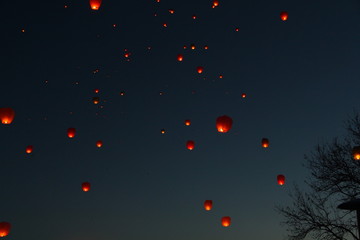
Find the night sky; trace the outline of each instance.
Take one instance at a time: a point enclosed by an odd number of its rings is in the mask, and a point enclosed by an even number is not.
[[[309,173],[302,166],[305,156],[318,144],[344,134],[344,121],[355,111],[359,111],[360,67],[360,2],[356,0],[275,0],[219,0],[219,6],[212,8],[213,0],[176,1],[172,0],[104,0],[98,12],[90,9],[89,1],[34,1],[14,0],[1,3],[1,68],[0,107],[12,107],[17,115],[11,125],[0,125],[1,172],[0,177],[0,221],[12,223],[11,233],[3,239],[25,240],[202,240],[265,240],[285,239],[286,231],[280,224],[282,218],[274,209],[276,204],[291,204],[287,193],[295,182],[302,188]],[[232,130],[219,134],[215,124],[217,117],[228,114],[233,120]],[[232,224],[226,228],[220,225],[222,216],[231,216]],[[276,180],[278,174],[286,175],[286,185],[279,186]],[[213,210],[205,211],[202,204],[208,199],[213,201]],[[67,135],[67,128],[76,128],[76,136],[70,140]],[[90,192],[81,191],[82,182],[91,182]],[[196,143],[192,152],[184,146],[189,139]],[[261,148],[262,137],[270,140],[269,148]],[[288,21],[282,21],[279,14],[284,11],[288,12]],[[30,155],[24,151],[29,144],[35,148]],[[95,147],[98,140],[104,141],[101,148]],[[191,120],[191,126],[183,125],[186,118]],[[99,104],[93,104],[93,97],[99,97]],[[183,61],[177,61],[178,54],[183,54]],[[198,66],[204,67],[201,75],[197,71]]]

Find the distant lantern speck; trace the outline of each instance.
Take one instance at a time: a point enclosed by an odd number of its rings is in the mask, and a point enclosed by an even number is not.
[[[178,62],[179,61],[183,61],[183,55],[182,54],[178,54],[177,57]]]
[[[267,138],[263,138],[261,142],[263,148],[265,148],[269,147],[269,140]]]
[[[360,160],[360,146],[355,146],[357,147],[354,147],[352,151],[353,159],[356,160]]]
[[[76,129],[74,128],[68,128],[67,132],[67,136],[70,138],[74,138],[76,133]]]
[[[82,189],[84,192],[88,192],[89,191],[91,186],[89,182],[83,182],[82,185]]]
[[[186,121],[185,119],[185,124],[186,126],[190,126],[191,125],[191,121],[187,119]]]
[[[285,176],[280,174],[280,175],[277,176],[277,181],[278,185],[284,185],[285,183]]]
[[[30,145],[26,147],[26,153],[30,154],[31,152],[32,154],[33,148],[33,147],[34,146]]]
[[[204,204],[204,208],[206,211],[210,211],[212,208],[213,203],[212,200],[205,200]]]
[[[13,109],[11,108],[0,108],[0,117],[2,124],[11,124],[15,116],[15,113]]]
[[[202,66],[198,66],[197,69],[197,71],[200,75],[203,71],[203,67]]]
[[[103,143],[101,140],[99,140],[96,142],[96,146],[99,148],[102,147]]]
[[[287,21],[288,19],[288,13],[286,12],[281,12],[280,15],[281,20],[283,21]]]

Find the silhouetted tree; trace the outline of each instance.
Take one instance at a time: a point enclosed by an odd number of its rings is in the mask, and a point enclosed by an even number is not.
[[[345,124],[347,135],[343,137],[334,139],[331,143],[319,144],[310,154],[305,156],[306,163],[303,165],[310,171],[310,175],[305,182],[307,188],[302,191],[296,183],[293,190],[289,194],[293,202],[293,206],[277,206],[276,209],[286,219],[282,222],[287,228],[289,240],[315,239],[318,240],[335,240],[360,239],[357,235],[357,224],[355,212],[337,209],[337,206],[342,203],[360,197],[360,161],[353,160],[352,151],[352,147],[360,145],[360,114],[355,114]]]

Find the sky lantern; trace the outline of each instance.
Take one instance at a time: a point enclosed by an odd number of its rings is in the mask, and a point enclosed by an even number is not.
[[[218,131],[218,132],[225,133],[229,131],[231,129],[232,125],[232,120],[229,116],[223,115],[225,116],[221,116],[216,119],[216,127]]]
[[[34,146],[30,145],[26,147],[26,153],[30,154],[31,152],[32,154],[33,148],[33,147]]]
[[[360,160],[360,146],[355,146],[357,147],[354,147],[352,151],[353,159],[356,160]]]
[[[15,113],[13,109],[11,108],[0,108],[0,117],[2,124],[11,124],[15,116]]]
[[[246,98],[246,94],[244,93],[242,93],[241,97],[244,98]]]
[[[191,121],[187,119],[188,120],[184,120],[186,121],[184,122],[186,126],[190,126],[191,125]]]
[[[191,140],[189,140],[188,142],[187,140],[186,146],[188,150],[193,150],[195,145],[195,142]]]
[[[94,91],[96,94],[99,93],[99,89],[94,89]]]
[[[173,9],[169,9],[169,13],[174,14],[175,11]]]
[[[191,44],[190,47],[192,50],[195,50],[196,48],[194,44]]]
[[[126,93],[122,91],[121,93],[120,91],[120,96],[124,96],[125,94]]]
[[[100,101],[99,97],[93,97],[93,99],[92,99],[94,104],[98,104]]]
[[[281,12],[280,15],[281,20],[283,21],[287,21],[288,17],[288,13],[286,12]]]
[[[208,48],[207,44],[206,46],[205,44],[204,49],[207,50]]]
[[[74,138],[76,131],[76,129],[74,128],[68,128],[67,132],[67,136],[70,138]]]
[[[214,0],[213,2],[213,6],[212,7],[214,8],[218,6],[219,5],[219,1],[218,0]]]
[[[223,216],[221,220],[222,226],[226,227],[230,226],[231,222],[231,218],[229,216],[225,216],[224,218]]]
[[[196,19],[196,15],[194,15],[191,17],[195,20]]]
[[[261,142],[263,148],[265,148],[269,147],[269,140],[267,138],[263,138]]]
[[[101,140],[99,140],[96,142],[96,146],[99,148],[102,147],[103,143]]]
[[[205,200],[204,205],[204,207],[206,211],[210,211],[212,208],[213,203],[212,200]]]
[[[235,31],[238,32],[239,30],[239,28],[235,28]]]
[[[88,192],[89,191],[91,186],[89,182],[83,182],[82,185],[82,189],[84,192]]]
[[[99,10],[100,6],[101,6],[102,0],[90,0],[90,5],[92,10]]]
[[[6,236],[10,233],[11,225],[10,223],[6,222],[0,222],[0,237],[4,237]]]
[[[165,134],[165,129],[161,129],[161,134]]]
[[[197,71],[200,75],[203,71],[203,67],[202,66],[198,66],[197,69]]]
[[[277,176],[277,181],[278,185],[284,185],[285,183],[285,176],[280,174],[280,175]]]
[[[178,62],[179,61],[183,61],[183,55],[182,54],[178,54],[177,57]]]

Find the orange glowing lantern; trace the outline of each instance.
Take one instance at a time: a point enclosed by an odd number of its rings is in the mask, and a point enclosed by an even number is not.
[[[216,119],[216,127],[218,131],[218,132],[225,133],[229,131],[231,129],[232,125],[232,120],[229,116],[223,115],[225,116],[221,116]]]
[[[189,140],[188,142],[187,140],[186,146],[188,150],[193,150],[195,145],[195,142],[191,140]]]
[[[165,129],[161,129],[161,134],[165,134]]]
[[[183,55],[182,54],[178,54],[177,59],[179,61],[183,61]]]
[[[191,44],[190,47],[192,50],[195,50],[196,48],[194,44]]]
[[[94,104],[98,104],[100,101],[99,97],[93,97],[93,99],[92,99]]]
[[[200,75],[203,71],[203,67],[202,66],[198,66],[197,69],[197,71]]]
[[[284,185],[285,183],[285,176],[280,174],[280,175],[277,176],[277,181],[278,185]]]
[[[99,93],[99,89],[94,89],[94,91],[96,94]]]
[[[357,147],[354,147],[352,151],[354,161],[355,160],[360,160],[360,146],[355,146]]]
[[[67,130],[67,134],[69,138],[74,138],[76,131],[76,129],[74,128],[70,128]]]
[[[262,143],[262,147],[265,148],[269,147],[269,140],[267,138],[263,138],[261,142]]]
[[[288,18],[288,13],[286,12],[281,12],[280,15],[280,17],[282,21],[286,21]]]
[[[84,192],[88,192],[89,191],[91,186],[89,182],[86,182],[82,183],[82,189]]]
[[[120,95],[123,96],[125,95],[125,92],[121,91],[123,92],[120,92]]]
[[[210,211],[212,208],[213,203],[212,200],[205,200],[204,205],[204,207],[206,211]]]
[[[0,222],[0,237],[4,237],[6,236],[10,233],[11,225],[10,223],[6,222]]]
[[[185,124],[186,126],[190,126],[191,125],[191,121],[189,120],[185,120]]]
[[[244,93],[243,92],[241,96],[243,97],[241,98],[246,98],[246,94]]]
[[[231,218],[229,216],[225,216],[224,218],[223,216],[221,220],[222,226],[226,227],[230,226],[231,222]]]
[[[26,153],[30,154],[31,152],[32,154],[33,148],[33,147],[34,146],[30,145],[26,147]]]
[[[169,13],[174,14],[174,10],[173,9],[169,9]]]
[[[214,0],[213,2],[213,6],[212,7],[214,8],[218,6],[219,5],[219,1],[218,0]]]
[[[92,10],[99,10],[100,6],[101,6],[102,0],[90,0],[90,6]]]
[[[207,44],[206,46],[205,44],[204,49],[207,50],[208,48]]]
[[[99,148],[102,147],[103,143],[101,140],[99,140],[96,142],[96,146]]]
[[[11,124],[15,116],[15,113],[13,109],[11,108],[0,108],[0,117],[2,124]]]
[[[194,15],[191,17],[195,20],[196,19],[196,15]]]

